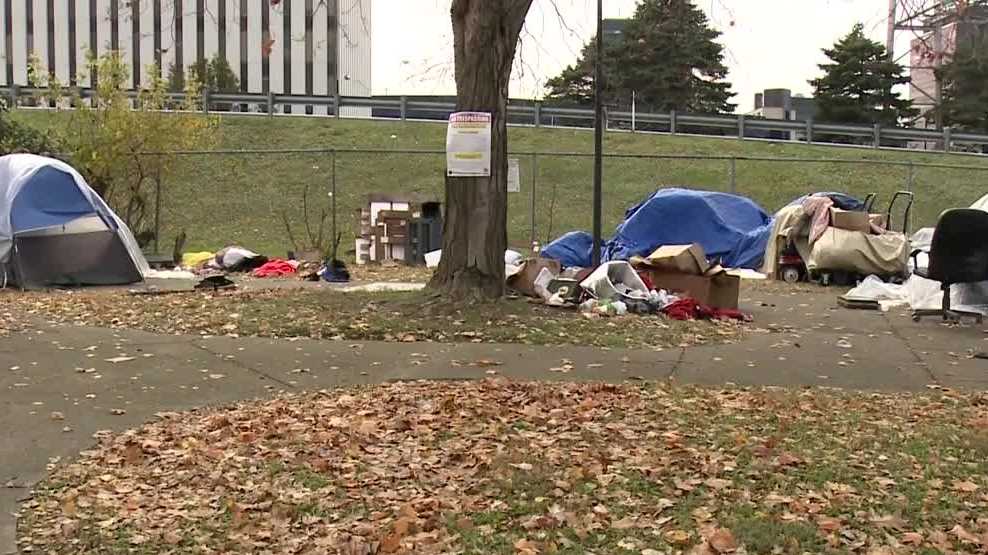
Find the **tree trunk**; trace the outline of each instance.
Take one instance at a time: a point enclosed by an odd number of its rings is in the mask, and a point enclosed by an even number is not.
[[[453,0],[451,15],[454,34],[455,72],[458,111],[491,112],[492,118],[491,177],[445,177],[445,211],[442,256],[438,270],[429,285],[451,300],[497,299],[505,293],[504,252],[507,246],[507,147],[506,108],[510,75],[520,32],[532,0]]]

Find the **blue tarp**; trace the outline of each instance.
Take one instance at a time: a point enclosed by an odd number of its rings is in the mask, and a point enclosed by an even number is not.
[[[603,256],[604,260],[625,260],[635,256],[647,256],[659,246],[696,243],[700,244],[710,260],[720,259],[726,267],[758,269],[761,265],[771,232],[773,219],[754,202],[744,197],[725,193],[669,188],[659,190],[643,202],[627,211],[625,221],[617,227],[615,236],[608,242]]]
[[[724,193],[671,188],[658,190],[647,199],[626,212],[625,221],[617,227],[614,237],[605,243],[602,253],[603,261],[626,260],[634,256],[647,256],[660,246],[699,243],[712,261],[719,258],[726,267],[760,269],[774,220],[756,204],[747,198]],[[592,237],[584,232],[570,232],[549,244],[542,252],[543,256],[559,260],[565,266],[591,267]]]
[[[580,231],[573,231],[565,234],[543,248],[541,252],[541,256],[559,261],[563,267],[590,267],[592,263],[592,256],[593,238],[591,234]]]

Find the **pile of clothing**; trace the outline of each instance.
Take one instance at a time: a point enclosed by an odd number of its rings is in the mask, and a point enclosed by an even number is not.
[[[272,278],[297,277],[302,280],[313,281],[323,280],[328,282],[339,283],[350,282],[350,275],[346,266],[342,261],[335,259],[323,262],[276,258],[272,259],[240,246],[228,246],[214,253],[205,251],[201,252],[187,252],[182,255],[181,267],[200,276],[210,276],[230,273],[247,272],[254,278]]]

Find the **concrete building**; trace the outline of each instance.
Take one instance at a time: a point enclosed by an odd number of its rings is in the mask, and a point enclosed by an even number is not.
[[[183,68],[218,55],[226,59],[239,80],[241,92],[331,96],[335,95],[369,97],[371,93],[371,0],[0,0],[0,25],[4,30],[4,41],[0,42],[0,57],[3,61],[0,85],[27,85],[28,59],[32,54],[64,83],[89,87],[92,78],[85,69],[87,51],[102,54],[111,50],[119,51],[131,71],[134,89],[147,80],[147,65],[157,63],[165,75],[172,66]],[[349,115],[369,115],[370,110],[354,108]],[[316,107],[314,111],[325,113],[327,109]]]
[[[815,120],[817,113],[817,107],[814,99],[798,95],[794,96],[790,89],[767,89],[762,92],[755,94],[754,105],[754,110],[746,115],[769,119],[793,121],[802,121]],[[793,132],[771,131],[765,138],[788,140],[805,140],[805,132]]]
[[[815,119],[817,112],[817,108],[814,99],[798,95],[794,96],[790,89],[767,89],[761,93],[755,93],[754,105],[755,109],[750,115],[772,119],[799,121],[804,121]]]

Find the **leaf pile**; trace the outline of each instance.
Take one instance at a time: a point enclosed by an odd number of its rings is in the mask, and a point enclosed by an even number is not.
[[[116,436],[98,433],[99,445],[57,468],[26,505],[19,527],[19,547],[36,552],[239,553],[641,553],[903,553],[916,551],[981,552],[988,548],[988,398],[944,392],[928,396],[845,395],[840,393],[683,389],[585,384],[542,384],[489,380],[464,383],[399,383],[239,404],[225,408],[162,414],[157,421]]]
[[[38,315],[52,322],[186,334],[280,337],[306,337],[320,339],[414,342],[418,341],[576,345],[607,347],[672,347],[737,340],[746,328],[733,322],[676,322],[661,316],[629,316],[607,319],[588,319],[575,311],[549,307],[521,299],[507,300],[480,306],[439,306],[421,293],[342,293],[324,290],[273,290],[151,295],[131,295],[96,292],[18,296],[12,303],[26,313]]]

